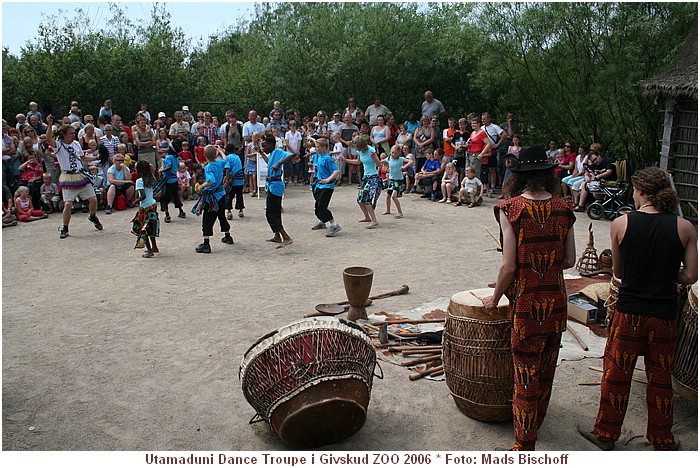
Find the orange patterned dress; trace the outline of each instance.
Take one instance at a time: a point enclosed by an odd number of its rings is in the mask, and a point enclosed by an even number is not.
[[[513,327],[511,339],[514,367],[513,417],[515,439],[514,450],[534,450],[538,430],[546,416],[561,340],[561,334],[566,329],[567,307],[567,296],[563,276],[563,261],[565,256],[566,238],[575,221],[575,217],[569,204],[557,196],[546,200],[533,200],[519,196],[505,201],[495,207],[496,218],[500,223],[500,209],[504,213],[515,234],[517,242],[517,264],[516,277],[505,293],[511,302]]]

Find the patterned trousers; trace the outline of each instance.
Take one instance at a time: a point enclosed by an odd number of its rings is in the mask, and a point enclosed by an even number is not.
[[[513,420],[514,433],[516,442],[511,449],[516,450],[534,450],[537,437],[537,432],[545,417],[551,395],[551,392],[562,335],[561,333],[521,339],[514,330],[511,334],[511,339],[514,367]]]
[[[671,381],[676,343],[676,322],[647,316],[628,314],[616,311],[610,328],[604,356],[604,370],[601,386],[601,396],[599,409],[594,429],[595,434],[600,440],[615,441],[619,438],[629,399],[631,381],[638,356],[644,356],[644,364],[648,382],[646,390],[646,399],[648,418],[646,438],[659,450],[675,445],[672,432],[673,418],[673,394]]]

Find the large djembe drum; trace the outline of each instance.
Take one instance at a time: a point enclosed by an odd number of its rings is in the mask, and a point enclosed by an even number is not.
[[[331,317],[318,317],[295,322],[261,338],[246,353],[241,364],[239,376],[245,398],[253,407],[260,418],[268,422],[284,443],[293,448],[311,448],[338,442],[356,433],[365,423],[376,362],[376,353],[367,334],[359,326]]]
[[[457,406],[462,413],[472,418],[482,421],[504,421],[512,418],[513,364],[511,349],[511,322],[509,315],[507,298],[502,297],[495,311],[487,311],[483,306],[481,298],[493,295],[493,288],[482,289],[462,292],[453,295],[448,306],[443,337],[443,359],[446,382]]]
[[[677,321],[677,342],[672,379],[673,389],[687,399],[697,403],[698,385],[698,308],[697,283],[687,289],[687,299],[684,308]]]

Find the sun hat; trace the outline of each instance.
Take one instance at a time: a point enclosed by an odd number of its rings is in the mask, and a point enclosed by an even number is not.
[[[558,165],[548,160],[544,147],[541,145],[536,145],[522,148],[519,154],[517,166],[510,169],[513,172],[521,172],[543,170],[547,170],[557,166]]]

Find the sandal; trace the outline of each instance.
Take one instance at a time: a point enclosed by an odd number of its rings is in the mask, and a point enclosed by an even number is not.
[[[576,212],[584,212],[585,210],[584,208],[578,205],[577,205],[573,207],[573,211]]]
[[[473,208],[474,206],[474,204],[472,203],[470,203],[466,206],[469,208]]]

